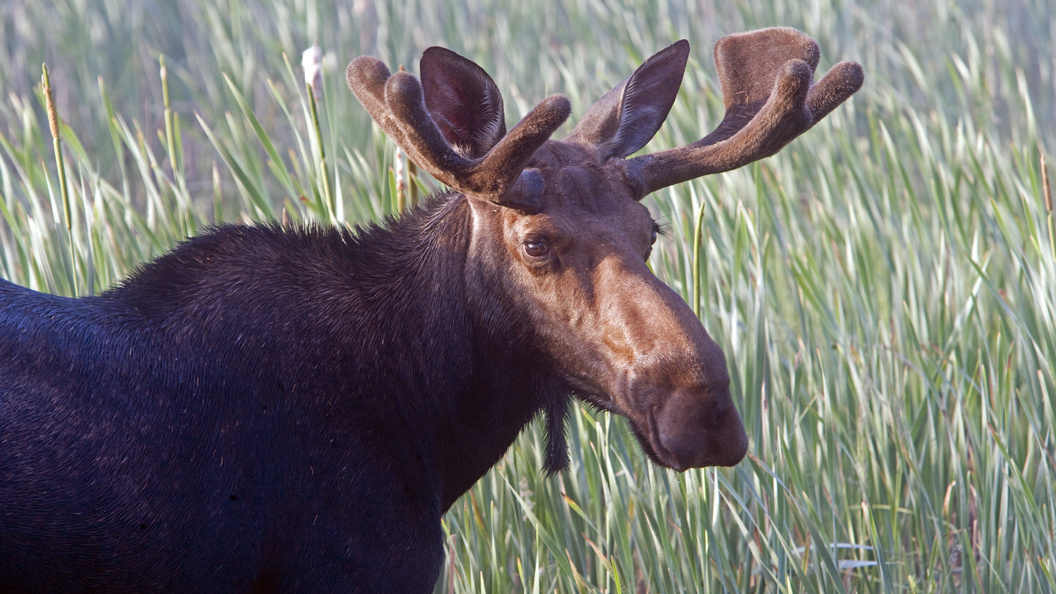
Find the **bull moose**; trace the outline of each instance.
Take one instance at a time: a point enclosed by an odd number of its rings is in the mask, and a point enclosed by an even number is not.
[[[659,52],[598,101],[563,141],[549,140],[570,114],[569,100],[557,95],[543,101],[506,133],[501,94],[481,67],[446,49],[428,48],[420,61],[420,80],[408,72],[391,73],[377,58],[359,57],[347,67],[348,86],[374,119],[417,165],[451,189],[383,224],[356,229],[221,226],[182,243],[99,296],[71,298],[42,294],[0,280],[0,592],[349,592],[431,592],[444,559],[440,516],[504,454],[522,428],[541,412],[548,430],[546,468],[555,473],[568,464],[563,424],[571,396],[625,417],[650,460],[673,470],[737,464],[747,452],[747,434],[731,397],[724,355],[683,300],[651,273],[646,262],[659,228],[639,200],[659,188],[738,167],[773,154],[853,94],[864,80],[859,65],[842,61],[815,83],[819,47],[793,28],[774,28],[724,37],[714,51],[727,114],[715,130],[691,145],[630,158],[650,140],[668,115],[684,74],[690,46],[682,40]]]

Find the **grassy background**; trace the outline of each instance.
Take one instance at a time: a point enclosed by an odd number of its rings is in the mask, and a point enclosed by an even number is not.
[[[510,124],[546,94],[565,92],[578,115],[652,52],[683,36],[695,47],[682,91],[666,126],[646,150],[683,144],[701,137],[722,118],[709,47],[725,33],[773,25],[795,26],[815,37],[823,48],[822,70],[841,58],[861,61],[868,77],[861,93],[780,154],[757,165],[661,191],[646,200],[669,231],[651,260],[655,271],[693,304],[727,356],[751,441],[749,458],[734,469],[671,473],[650,467],[621,419],[577,409],[570,427],[572,469],[546,480],[540,432],[534,426],[445,518],[450,558],[436,589],[443,592],[1056,591],[1056,472],[1053,400],[1056,395],[1056,244],[1042,166],[1056,128],[1056,7],[1051,0],[988,0],[851,3],[835,0],[728,3],[629,0],[587,1],[541,9],[536,3],[471,0],[462,3],[296,0],[282,5],[244,0],[56,0],[48,3],[6,2],[0,10],[0,276],[39,290],[86,295],[111,286],[136,265],[216,221],[319,220],[348,225],[394,213],[393,150],[344,86],[343,65],[364,52],[415,71],[417,56],[428,45],[445,45],[472,58],[492,74],[504,94]],[[60,116],[70,216],[66,214],[40,89],[41,63],[47,62]],[[317,134],[298,65],[301,51],[316,42],[326,55]]]

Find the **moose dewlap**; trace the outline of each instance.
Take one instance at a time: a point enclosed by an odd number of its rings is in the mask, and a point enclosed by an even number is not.
[[[0,280],[0,591],[127,592],[335,591],[431,592],[444,558],[440,517],[500,458],[532,416],[544,412],[549,433],[548,468],[556,472],[568,463],[562,425],[571,395],[627,418],[648,458],[674,470],[739,463],[749,442],[730,392],[725,357],[688,306],[645,265],[659,228],[639,199],[656,189],[743,165],[773,154],[855,92],[863,82],[860,66],[844,61],[815,83],[819,51],[814,41],[792,29],[770,29],[723,38],[714,49],[727,115],[715,131],[691,145],[628,159],[659,129],[677,95],[690,48],[684,40],[662,50],[592,106],[565,140],[549,139],[571,112],[567,98],[550,96],[507,133],[500,92],[481,67],[449,51],[432,47],[422,56],[419,79],[364,56],[348,65],[348,85],[376,121],[416,164],[452,189],[382,225],[357,230],[227,225],[185,242],[100,296],[74,299],[41,294]]]

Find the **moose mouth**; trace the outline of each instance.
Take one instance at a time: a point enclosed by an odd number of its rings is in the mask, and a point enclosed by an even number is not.
[[[747,436],[740,418],[732,405],[709,407],[713,411],[702,411],[698,402],[695,413],[683,414],[677,401],[651,405],[641,414],[628,407],[620,406],[615,398],[601,397],[596,393],[577,391],[579,398],[595,407],[626,418],[640,446],[651,461],[659,466],[682,472],[692,468],[701,468],[711,466],[734,466],[742,460],[747,451]],[[679,398],[678,394],[673,394],[672,399]]]
[[[636,423],[631,423],[632,429],[642,448],[652,461],[658,465],[676,470],[680,472],[685,470],[689,467],[681,467],[676,458],[662,443],[660,439],[661,433],[656,420],[656,406],[650,408],[646,415],[648,433],[643,434]]]
[[[627,419],[633,433],[641,448],[651,461],[659,466],[681,472],[687,469],[680,466],[671,452],[664,447],[659,439],[660,433],[655,414],[656,407],[654,405],[645,415],[644,427],[637,421],[621,411],[613,411]]]
[[[646,413],[644,426],[631,420],[631,427],[644,452],[657,465],[681,472],[694,468],[717,466],[736,466],[747,453],[747,436],[739,416],[734,410],[731,418],[728,412],[719,412],[717,421],[711,420],[705,423],[684,423],[681,411],[675,411],[666,415],[657,407],[653,407]],[[672,413],[678,421],[671,421]]]

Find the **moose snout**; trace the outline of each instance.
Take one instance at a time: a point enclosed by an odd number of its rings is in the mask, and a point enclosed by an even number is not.
[[[747,452],[748,440],[744,425],[731,397],[729,375],[723,351],[710,337],[696,315],[675,292],[646,270],[637,270],[638,285],[623,280],[623,290],[613,297],[615,304],[610,310],[623,313],[618,322],[610,322],[607,341],[622,348],[612,348],[611,367],[619,372],[614,391],[616,409],[628,418],[643,448],[653,461],[679,471],[708,466],[733,466],[740,462]],[[620,357],[625,351],[633,354],[629,361]]]
[[[697,388],[680,390],[671,395],[655,414],[653,427],[657,454],[666,464],[679,471],[708,466],[733,466],[740,462],[746,454],[748,443],[746,431],[727,388],[717,393]]]

